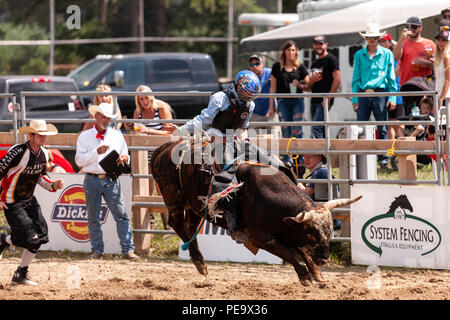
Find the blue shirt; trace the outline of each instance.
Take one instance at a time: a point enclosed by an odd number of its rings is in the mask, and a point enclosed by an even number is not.
[[[185,124],[183,127],[187,129],[190,134],[194,134],[194,129],[200,130],[198,129],[206,130],[210,128],[214,119],[219,112],[227,109],[231,104],[226,93],[221,91],[212,95],[209,102],[207,108],[203,109],[200,114]],[[256,104],[251,100],[249,108],[249,113],[247,117],[242,126],[244,128],[248,128],[250,119]],[[236,91],[233,86],[232,93],[235,96],[239,103],[243,103],[239,99]]]
[[[397,92],[397,85],[395,77],[394,59],[392,51],[378,45],[376,53],[371,59],[367,52],[367,47],[357,51],[354,56],[354,66],[352,84],[352,92],[360,92],[360,90],[381,88],[388,92]],[[393,96],[388,98],[390,102],[395,103],[397,98]],[[353,97],[352,102],[357,103],[359,98]]]
[[[317,183],[317,186],[313,183],[307,183],[306,186],[314,189],[314,193],[312,197],[314,201],[324,200],[328,200],[328,184]],[[326,167],[322,164],[312,172],[310,176],[311,179],[328,179],[328,172]],[[339,198],[339,189],[337,184],[332,184],[332,193],[333,199]]]
[[[403,97],[401,96],[396,96],[396,105],[403,104]],[[400,81],[400,76],[397,76],[396,79],[397,86],[397,90],[399,93],[401,88]],[[396,68],[399,62],[400,61],[395,61],[394,66],[394,73]]]
[[[323,166],[313,171],[311,175],[311,179],[328,179],[328,175],[327,168]],[[305,185],[314,189],[314,183],[308,183]]]
[[[262,71],[261,77],[259,77],[259,78],[261,85],[261,93],[270,93],[270,85],[271,69],[269,68],[263,68]],[[255,106],[254,113],[263,116],[268,112],[269,108],[269,98],[259,98],[254,100]]]

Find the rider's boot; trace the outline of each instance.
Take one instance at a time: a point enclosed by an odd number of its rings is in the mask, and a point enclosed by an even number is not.
[[[237,200],[234,195],[231,200],[227,204],[226,208],[224,208],[224,218],[226,219],[228,230],[232,239],[239,243],[244,243],[250,240],[245,233],[239,230],[237,218],[238,208],[237,204]]]

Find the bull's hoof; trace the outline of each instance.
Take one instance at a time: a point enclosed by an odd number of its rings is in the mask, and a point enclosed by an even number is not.
[[[207,266],[204,261],[193,261],[193,262],[197,269],[199,273],[205,276],[209,275],[208,274],[207,270]]]
[[[313,275],[313,279],[318,282],[325,282],[325,280],[320,272],[318,273],[314,273]]]
[[[312,284],[311,280],[307,279],[299,279],[301,284],[305,287],[312,286]]]

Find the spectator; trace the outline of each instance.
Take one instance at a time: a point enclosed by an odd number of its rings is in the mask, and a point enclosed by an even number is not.
[[[359,50],[355,53],[354,60],[354,66],[352,82],[352,92],[365,92],[369,93],[378,92],[396,92],[396,86],[394,68],[394,59],[391,51],[378,45],[378,39],[383,35],[379,32],[378,25],[372,23],[367,26],[366,33],[359,34],[366,39],[368,43],[367,47]],[[353,97],[353,108],[357,115],[357,121],[369,121],[372,111],[376,121],[387,121],[388,117],[388,113],[387,108],[395,109],[395,97],[389,97],[387,103],[385,97]],[[387,129],[385,125],[378,126],[379,139],[387,139]],[[383,155],[378,155],[378,162],[380,167],[387,168],[388,162],[387,156]]]
[[[53,153],[49,150],[48,149],[48,154],[49,158],[46,164],[46,170],[47,172],[62,173],[66,173],[66,170],[62,167],[60,165],[56,164],[52,161],[54,161]]]
[[[104,94],[106,95],[97,95],[95,96],[93,101],[93,105],[99,105],[104,102],[115,105],[114,104],[114,100],[112,95],[108,95]],[[96,91],[99,92],[110,92],[112,91],[111,87],[105,84],[101,84],[97,86]],[[82,128],[82,131],[92,128],[95,125],[91,123],[85,123]],[[116,119],[121,119],[122,117],[120,109],[120,108],[117,104]],[[122,125],[122,123],[117,123],[116,129],[120,129]],[[89,119],[94,119],[94,115],[90,114]],[[113,128],[114,128],[114,124],[112,123],[109,125]]]
[[[100,209],[103,197],[117,224],[117,232],[122,250],[123,257],[132,260],[140,259],[134,252],[134,246],[129,219],[125,210],[121,186],[119,179],[113,179],[107,175],[99,163],[107,154],[107,151],[115,150],[119,155],[118,164],[125,163],[130,163],[130,158],[128,154],[128,149],[124,138],[121,132],[110,127],[111,120],[117,116],[114,112],[114,105],[106,103],[89,107],[89,112],[94,115],[96,122],[93,128],[84,131],[78,136],[75,159],[76,164],[81,168],[81,172],[85,172],[84,187],[87,210],[89,235],[91,240],[92,253],[91,258],[101,258],[103,255],[104,246],[100,221]]]
[[[310,74],[308,83],[303,88],[301,84],[300,87],[315,93],[328,92],[332,93],[337,91],[339,89],[341,82],[341,72],[340,74],[338,59],[332,54],[327,51],[328,44],[324,36],[319,35],[314,37],[313,42],[313,48],[317,56],[317,60],[312,63],[311,68],[312,72]],[[311,98],[311,113],[312,121],[324,121],[323,98]],[[325,138],[325,130],[323,126],[312,126],[312,138]],[[334,98],[328,98],[328,109],[330,110],[334,101]]]
[[[441,18],[442,20],[446,20],[450,21],[450,7],[448,7],[444,9],[441,12]]]
[[[24,126],[19,129],[19,134],[28,134],[28,140],[24,143],[15,145],[9,149],[7,154],[0,162],[0,178],[2,182],[0,190],[0,211],[4,211],[5,216],[11,229],[11,235],[0,234],[0,258],[5,248],[15,245],[24,248],[19,266],[14,273],[11,284],[16,285],[38,285],[27,277],[28,268],[41,245],[49,242],[48,228],[40,206],[34,194],[35,189],[37,184],[51,192],[64,188],[63,180],[52,181],[46,172],[45,164],[48,157],[47,151],[43,146],[48,135],[55,135],[59,132],[53,124],[48,124],[43,120],[32,120],[28,126]]]
[[[436,41],[436,53],[434,70],[435,74],[436,84],[436,88],[438,100],[438,108],[444,105],[444,99],[449,96],[450,78],[450,46],[449,48],[450,33],[449,28],[442,27],[438,32],[435,37]]]
[[[149,119],[153,120],[168,119],[172,119],[171,107],[166,102],[156,99],[151,95],[142,95],[138,96],[135,96],[135,100],[136,108],[133,117],[135,119]],[[167,136],[172,134],[177,128],[177,126],[171,123],[158,123],[152,122],[140,125],[137,124],[134,130],[141,133],[145,133],[149,135],[163,135]],[[161,213],[164,229],[169,230],[171,229],[168,224],[168,213]],[[142,85],[137,88],[136,92],[142,92],[151,93],[152,91],[148,86]],[[149,189],[150,195],[153,195],[155,188],[155,183],[153,178],[149,178]],[[148,170],[151,175],[150,159],[151,161],[152,152],[148,152]],[[154,217],[152,212],[149,212],[151,221],[151,224],[154,224]],[[157,184],[156,187],[156,191],[158,195],[162,195]]]
[[[389,108],[388,111],[388,121],[398,121],[398,119],[404,115],[403,102],[402,96],[396,96],[396,100],[395,109]],[[403,136],[404,125],[395,125],[393,126],[388,126],[388,139],[391,140]],[[392,51],[396,43],[392,38],[392,37],[388,32],[384,36],[379,39],[379,44],[383,47]],[[400,85],[399,66],[400,67],[397,60],[394,63],[397,87],[397,91],[400,91]]]
[[[248,69],[257,75],[260,81],[261,87],[261,93],[270,93],[270,88],[271,68],[265,68],[263,61],[260,56],[256,55],[252,55],[248,61],[249,65]],[[274,112],[269,119],[265,117],[269,109],[269,98],[258,98],[254,100],[255,106],[251,119],[251,121],[260,122],[270,121],[273,122],[279,122],[278,114]],[[277,137],[281,136],[276,134],[277,128],[275,127],[255,127],[255,129],[261,129],[258,133],[265,133],[270,132]]]
[[[405,130],[407,135],[414,138],[415,136],[416,140],[421,140],[425,141],[426,140],[431,141],[429,140],[434,140],[434,126],[428,126],[418,125],[416,126],[407,126]],[[433,115],[433,98],[431,97],[423,96],[419,103],[420,115],[421,115],[420,120],[429,120],[432,118],[429,116]],[[433,156],[423,155],[417,155],[417,162],[424,165],[430,164],[432,162]]]
[[[309,175],[304,178],[306,179],[328,179],[328,171],[326,167],[327,159],[324,155],[318,154],[303,154],[303,166],[309,171]],[[302,189],[315,201],[326,201],[329,199],[328,190],[328,183],[308,183],[304,186],[298,183],[298,186]],[[333,200],[339,196],[339,192],[337,184],[332,184],[333,195],[332,193]],[[335,229],[340,229],[341,222],[334,219],[334,225]]]
[[[425,96],[420,100],[419,105],[420,115],[423,116],[428,116],[433,114],[433,101],[431,97],[427,97]],[[409,131],[411,132],[409,135],[417,138],[417,140],[424,140],[426,129],[427,128],[422,125],[418,125],[412,128],[414,129]]]
[[[309,76],[306,68],[298,59],[298,48],[294,41],[288,39],[282,46],[280,50],[280,61],[273,64],[272,68],[270,93],[303,93],[299,85],[309,82]],[[304,98],[281,98],[277,99],[278,105],[278,110],[280,121],[302,121],[304,116]],[[282,133],[283,137],[289,137],[293,136],[299,138],[303,137],[302,126],[294,126],[292,127],[282,127]],[[269,101],[269,110],[265,117],[268,118],[274,113],[274,100],[272,97]]]
[[[412,78],[415,77],[426,77],[432,74],[433,68],[433,63],[432,58],[435,51],[435,46],[432,40],[422,37],[421,34],[423,26],[419,17],[411,17],[406,20],[406,25],[401,34],[397,44],[394,49],[394,59],[400,62],[400,85],[402,86]],[[411,113],[411,106],[405,103],[404,106],[405,114],[408,115]]]
[[[441,19],[439,23],[439,30],[441,30],[446,27],[448,31],[450,28],[450,7],[447,7],[441,11]]]

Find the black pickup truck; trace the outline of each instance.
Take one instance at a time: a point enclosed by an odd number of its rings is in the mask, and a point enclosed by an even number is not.
[[[39,97],[25,96],[25,103],[26,119],[44,119],[50,122],[54,119],[88,119],[89,113],[85,105],[80,96],[73,95],[71,96],[45,96]],[[0,76],[0,93],[4,94],[8,94],[12,93],[16,95],[16,102],[21,103],[20,96],[20,92],[27,91],[51,91],[74,92],[79,91],[77,86],[73,80],[67,77],[51,76],[19,75],[21,76]],[[11,120],[13,117],[13,106],[11,98],[0,98],[0,120]],[[54,123],[60,132],[80,132],[82,123]],[[0,131],[5,132],[12,129],[12,123],[10,124],[0,124]]]
[[[133,92],[141,85],[146,85],[156,92],[206,92],[216,92],[221,90],[214,63],[210,55],[201,53],[163,53],[154,53],[119,55],[99,55],[94,59],[87,62],[71,73],[69,77],[74,79],[81,91],[94,91],[99,84],[105,83],[111,86],[113,91],[124,91]],[[186,97],[166,96],[155,97],[170,104],[174,111],[174,117],[181,119],[190,119],[197,115],[208,104],[209,96],[190,96]],[[122,114],[132,119],[135,108],[135,96],[120,96],[118,101]],[[88,106],[92,102],[93,97],[85,97],[85,102]]]

